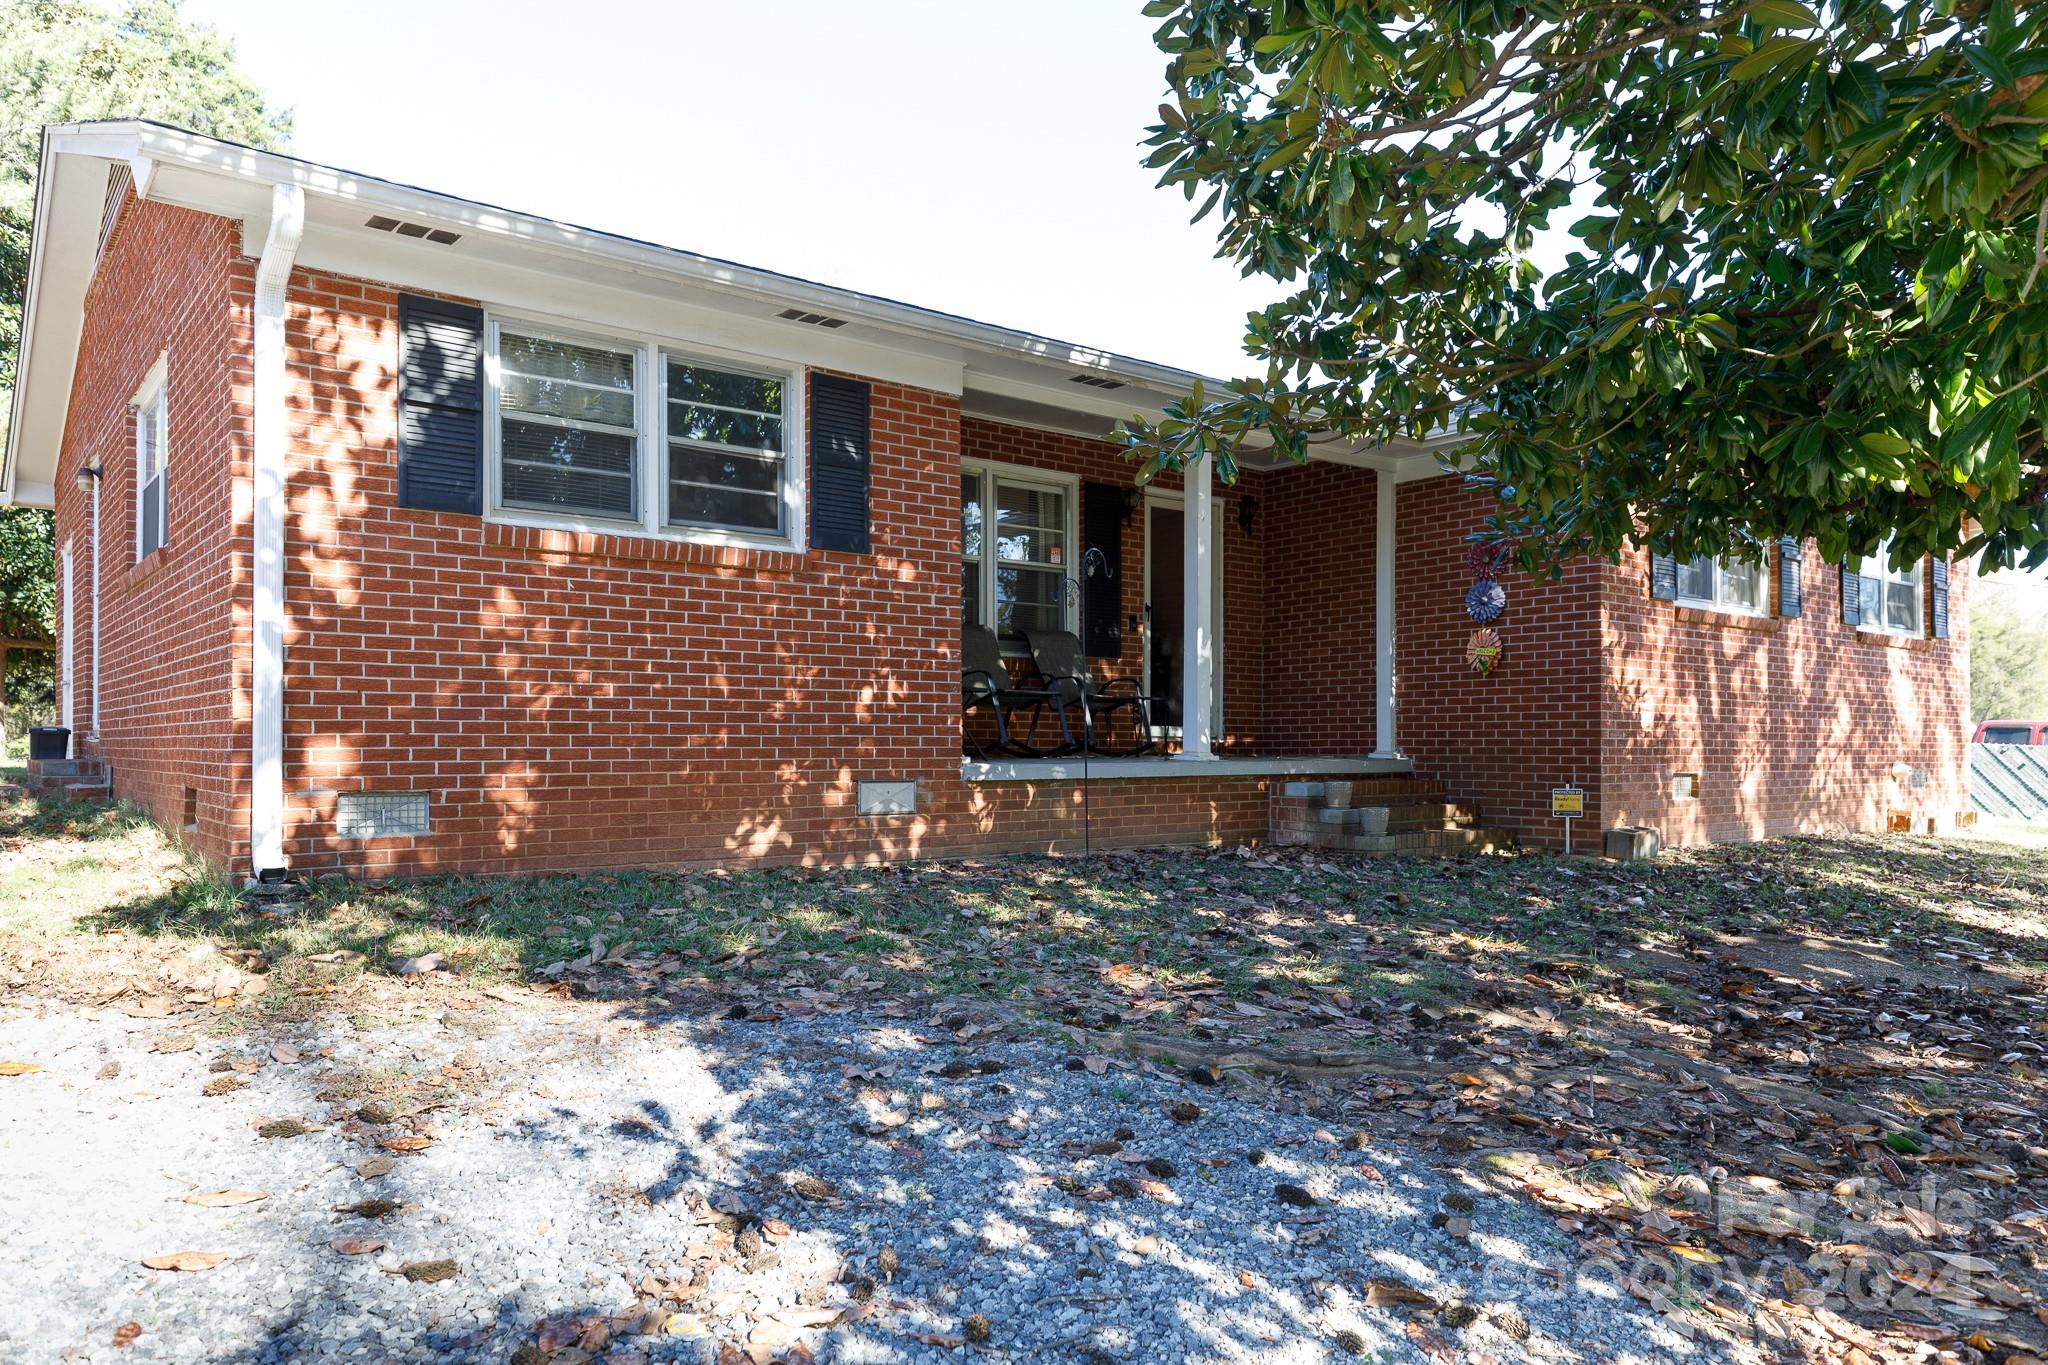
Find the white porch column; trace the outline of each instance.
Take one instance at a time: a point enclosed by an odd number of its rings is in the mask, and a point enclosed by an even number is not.
[[[1376,741],[1371,758],[1390,759],[1398,757],[1397,715],[1394,671],[1395,611],[1394,575],[1396,524],[1396,485],[1391,470],[1375,470],[1376,529],[1375,550],[1375,681],[1377,698]]]
[[[1185,589],[1183,631],[1184,641],[1181,760],[1212,759],[1212,717],[1215,705],[1217,643],[1212,637],[1214,602],[1212,460],[1204,455],[1185,469],[1184,564]]]

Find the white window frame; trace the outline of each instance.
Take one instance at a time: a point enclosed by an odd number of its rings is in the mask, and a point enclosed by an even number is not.
[[[594,328],[574,321],[530,312],[486,309],[484,410],[486,520],[497,523],[700,544],[803,552],[807,545],[806,374],[803,366],[657,334],[614,327]],[[501,374],[499,345],[502,330],[635,352],[635,418],[634,473],[639,515],[631,520],[505,507],[502,501],[502,430],[499,405]],[[668,525],[667,361],[671,359],[784,382],[784,455],[781,490],[784,527],[779,533]]]
[[[1728,588],[1727,564],[1738,557],[1731,555],[1702,556],[1690,561],[1678,561],[1675,566],[1679,584],[1683,585],[1685,570],[1703,560],[1711,566],[1713,581],[1712,596],[1702,597],[1686,594],[1681,586],[1675,598],[1676,604],[1723,614],[1761,618],[1771,616],[1772,560],[1767,552],[1758,566],[1758,601],[1744,601],[1732,595]]]
[[[994,550],[994,483],[998,480],[1013,485],[1061,494],[1065,511],[1063,533],[1066,562],[1058,565],[1034,564],[1034,568],[1057,568],[1065,575],[1074,574],[1073,560],[1078,538],[1078,476],[999,461],[963,457],[960,468],[962,476],[979,477],[983,512],[983,552],[980,558],[980,579],[977,591],[981,620],[990,630],[998,630],[995,619],[996,567],[1002,562]],[[1063,586],[1060,593],[1060,612],[1063,629],[1076,630],[1078,607]],[[1029,653],[1026,646],[1016,641],[1003,641],[997,633],[1004,654],[1019,656]],[[964,543],[959,548],[963,567],[967,562]]]
[[[1914,591],[1914,626],[1910,629],[1891,626],[1881,609],[1877,620],[1859,620],[1857,630],[1911,639],[1925,638],[1927,629],[1927,588],[1926,557],[1917,558],[1908,571],[1892,568],[1890,558],[1891,541],[1888,537],[1871,555],[1864,557],[1859,566],[1859,616],[1866,616],[1868,587],[1872,579],[1885,588],[1897,585],[1911,586]]]
[[[158,485],[157,514],[157,543],[147,554],[168,547],[168,486],[169,440],[167,377],[167,353],[160,353],[131,398],[129,406],[133,417],[135,562],[140,563],[147,557],[144,548],[144,492],[149,483]],[[145,425],[154,425],[155,477],[147,477],[142,462]]]

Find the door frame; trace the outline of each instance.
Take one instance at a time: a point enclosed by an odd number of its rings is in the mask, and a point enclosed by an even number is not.
[[[1143,545],[1142,604],[1144,608],[1141,631],[1141,687],[1146,696],[1155,696],[1152,675],[1152,518],[1155,508],[1165,507],[1182,512],[1185,527],[1185,496],[1179,492],[1146,488],[1143,500]],[[1212,630],[1214,641],[1211,734],[1219,739],[1223,736],[1224,592],[1224,518],[1212,517]],[[1152,732],[1154,739],[1180,739],[1181,725],[1153,725]]]

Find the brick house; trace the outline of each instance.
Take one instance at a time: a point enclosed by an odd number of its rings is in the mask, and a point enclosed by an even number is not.
[[[1961,810],[1968,634],[1961,567],[1825,566],[1810,547],[1774,546],[1762,561],[1578,563],[1554,583],[1507,576],[1496,670],[1471,667],[1467,540],[1486,509],[1426,444],[1324,449],[1305,467],[1242,451],[1243,477],[1214,487],[1207,466],[1140,490],[1107,435],[1116,417],[1162,410],[1196,375],[132,121],[46,129],[18,378],[0,497],[57,511],[62,712],[79,766],[235,871],[362,874],[761,861],[847,863],[1011,849],[1338,836],[1359,849],[1484,843],[1473,818],[1533,845],[1557,842],[1549,791],[1573,781],[1586,793],[1580,833],[1645,824],[1680,842],[1832,828],[1943,827]],[[962,621],[995,626],[1014,656],[1021,627],[1076,629],[1101,672],[1130,678],[1155,698],[1152,754],[1081,758],[977,758],[962,747]],[[1357,783],[1367,815],[1319,810],[1334,781]]]

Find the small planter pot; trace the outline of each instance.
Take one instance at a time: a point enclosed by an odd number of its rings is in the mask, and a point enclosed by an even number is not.
[[[1354,792],[1354,782],[1346,781],[1325,781],[1323,788],[1325,807],[1333,809],[1348,809],[1352,804]]]
[[[70,729],[60,726],[36,726],[29,730],[29,758],[33,761],[45,761],[64,760],[68,755]]]

